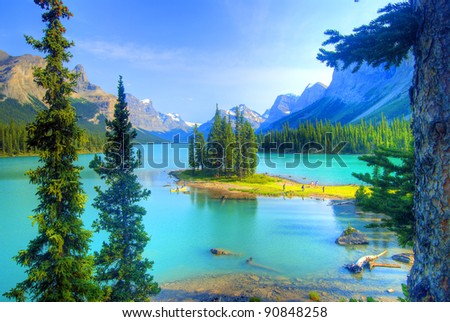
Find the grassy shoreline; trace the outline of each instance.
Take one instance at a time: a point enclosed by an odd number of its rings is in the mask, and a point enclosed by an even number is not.
[[[208,191],[213,197],[224,199],[254,199],[258,196],[269,197],[285,197],[289,198],[296,197],[307,198],[312,197],[341,200],[346,199],[354,199],[355,193],[358,188],[358,185],[312,185],[308,183],[301,183],[284,178],[265,174],[256,174],[248,177],[242,178],[235,176],[215,176],[208,172],[187,170],[171,171],[171,175],[178,179],[179,184],[188,186]]]

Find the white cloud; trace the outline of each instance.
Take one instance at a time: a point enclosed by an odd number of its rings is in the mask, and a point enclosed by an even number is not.
[[[77,40],[77,48],[95,55],[100,58],[105,59],[122,60],[133,64],[137,64],[145,67],[148,69],[169,69],[178,68],[184,64],[184,58],[186,54],[183,49],[174,49],[158,51],[146,46],[143,46],[132,43],[119,44],[103,41]]]

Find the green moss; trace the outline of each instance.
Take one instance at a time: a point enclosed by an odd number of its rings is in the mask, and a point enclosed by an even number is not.
[[[316,302],[320,302],[320,297],[319,293],[315,291],[311,291],[309,294],[309,296],[311,300]]]
[[[261,302],[261,298],[257,297],[251,297],[249,300],[249,302]]]
[[[366,302],[380,302],[376,300],[372,297],[367,297],[366,300]],[[349,302],[364,302],[364,300],[362,299],[356,300],[358,299],[350,298]]]

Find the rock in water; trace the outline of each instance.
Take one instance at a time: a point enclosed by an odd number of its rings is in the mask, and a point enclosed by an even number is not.
[[[347,264],[343,266],[350,271],[350,272],[355,274],[360,273],[363,271],[363,267],[356,264]]]
[[[233,255],[235,254],[227,250],[216,248],[211,248],[210,251],[213,254],[218,256],[225,255]]]
[[[342,245],[358,245],[369,244],[368,238],[365,234],[354,228],[347,228],[347,229],[343,231],[339,238],[336,241],[337,244]]]
[[[401,254],[396,254],[392,256],[392,259],[398,261],[405,263],[412,264],[414,263],[414,254],[412,253],[399,253]]]

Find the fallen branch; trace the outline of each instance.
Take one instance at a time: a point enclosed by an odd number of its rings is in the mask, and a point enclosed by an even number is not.
[[[229,251],[224,249],[216,248],[211,248],[210,251],[213,254],[217,256],[224,256],[222,255],[229,256],[241,256],[240,254]]]
[[[380,263],[376,263],[370,262],[369,265],[370,270],[371,270],[375,267],[379,267],[394,268],[400,268],[402,267],[398,264],[394,264]]]
[[[360,273],[366,265],[384,255],[388,252],[386,250],[381,253],[377,255],[369,255],[361,257],[356,263],[352,264],[345,265],[345,269],[346,268],[353,273]]]
[[[252,258],[251,256],[250,258],[246,260],[246,263],[252,266],[262,269],[278,273],[280,273],[279,271],[270,267],[255,263]]]

